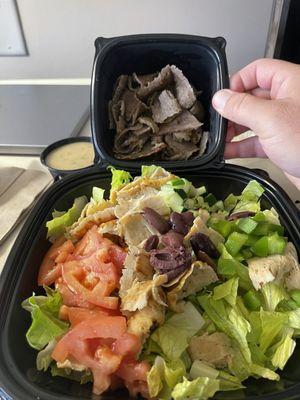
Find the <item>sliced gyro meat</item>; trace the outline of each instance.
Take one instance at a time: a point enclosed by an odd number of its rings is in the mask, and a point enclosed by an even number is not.
[[[176,97],[178,100],[180,105],[185,108],[188,109],[193,106],[193,105],[196,101],[196,96],[192,87],[188,80],[184,75],[182,71],[174,65],[172,65],[171,68],[172,73],[173,73],[175,85]]]
[[[174,96],[171,91],[167,90],[163,90],[155,100],[151,108],[153,119],[156,123],[163,123],[175,116],[179,114],[182,110],[177,100]]]
[[[157,91],[160,91],[168,87],[173,81],[173,75],[171,69],[169,65],[166,65],[160,72],[157,77],[150,81],[145,85],[141,86],[138,90],[137,88],[137,94],[140,99],[143,100],[152,94]]]
[[[174,119],[171,121],[167,123],[161,125],[159,131],[159,135],[163,135],[172,134],[175,132],[181,132],[185,131],[196,130],[202,126],[203,124],[197,120],[197,118],[192,115],[188,110],[185,110]]]

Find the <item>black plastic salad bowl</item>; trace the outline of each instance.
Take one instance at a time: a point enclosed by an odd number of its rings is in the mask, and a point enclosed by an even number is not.
[[[47,373],[38,372],[35,368],[35,362],[36,352],[27,346],[25,335],[30,322],[29,315],[20,306],[23,299],[41,290],[37,287],[37,279],[38,267],[49,244],[46,240],[45,222],[49,219],[53,208],[66,209],[71,205],[74,197],[85,194],[90,195],[92,186],[97,185],[107,189],[110,181],[109,175],[94,168],[87,174],[81,174],[64,178],[55,184],[46,192],[32,211],[7,262],[1,277],[0,295],[1,313],[1,344],[0,351],[1,365],[0,370],[1,394],[4,399],[20,399],[24,400],[36,398],[48,400],[59,398],[73,400],[78,398],[83,399],[91,399],[91,386],[78,384],[58,377],[52,377]],[[257,173],[245,168],[234,166],[226,166],[220,170],[202,170],[200,174],[196,173],[180,174],[200,186],[204,184],[218,198],[224,199],[229,193],[239,193],[250,179],[255,179],[265,187],[265,193],[263,197],[263,206],[273,206],[278,211],[289,237],[293,241],[300,253],[300,241],[298,223],[298,214],[296,208],[281,189],[274,182],[261,178]],[[216,394],[216,398],[241,399],[293,399],[300,398],[300,371],[297,360],[300,352],[300,348],[298,344],[295,352],[281,375],[281,380],[275,383],[264,380],[257,380],[251,379],[246,382],[246,389],[241,391]],[[101,399],[128,399],[127,393],[121,391],[102,395]]]

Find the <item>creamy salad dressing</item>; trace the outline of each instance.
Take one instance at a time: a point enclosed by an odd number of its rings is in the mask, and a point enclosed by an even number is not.
[[[72,170],[84,168],[89,166],[93,164],[94,160],[94,151],[92,143],[88,142],[76,142],[72,143],[66,144],[50,152],[50,153],[46,158],[46,164],[50,167],[61,170]]]

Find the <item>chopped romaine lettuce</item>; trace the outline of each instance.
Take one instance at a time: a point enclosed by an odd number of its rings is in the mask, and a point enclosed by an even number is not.
[[[112,174],[111,187],[111,191],[113,191],[117,190],[122,186],[125,184],[129,183],[132,179],[132,177],[130,173],[128,171],[120,170],[117,169],[112,166],[110,166],[109,165],[108,170],[109,168]]]
[[[293,353],[294,350],[297,343],[291,338],[293,331],[288,334],[283,335],[283,336],[277,345],[275,345],[275,350],[273,355],[271,359],[272,365],[273,363],[274,368],[278,368],[282,370]]]
[[[170,360],[177,360],[188,346],[190,339],[201,329],[205,322],[201,315],[192,303],[188,302],[183,305],[183,312],[171,316],[162,326],[155,330],[151,337],[151,339],[159,345],[166,357]]]
[[[225,300],[233,307],[236,303],[237,294],[239,278],[232,278],[222,284],[216,286],[213,291],[213,299],[216,300],[224,299]]]
[[[144,177],[149,177],[159,172],[162,176],[164,174],[166,175],[169,173],[161,167],[160,166],[152,165],[143,165],[141,168],[141,176]]]
[[[87,196],[82,196],[75,199],[72,207],[62,214],[54,214],[57,216],[50,220],[46,223],[47,231],[47,238],[51,238],[52,240],[64,234],[67,227],[71,225],[79,219],[82,210],[87,203]]]
[[[260,349],[264,352],[273,344],[283,331],[283,329],[287,324],[289,319],[288,315],[280,312],[270,311],[266,311],[261,308],[260,310],[261,330],[260,340],[259,341]]]
[[[182,382],[176,385],[172,392],[172,399],[176,400],[199,399],[204,400],[208,399],[213,396],[220,388],[219,380],[215,379],[206,377],[200,377],[192,381],[190,381],[185,378],[184,377]]]
[[[280,286],[273,282],[269,282],[269,283],[264,284],[261,289],[261,292],[263,296],[264,304],[264,309],[267,311],[275,311],[277,307],[277,306],[282,300],[286,299],[290,298],[289,297],[285,290],[282,286]]]
[[[174,189],[171,185],[167,184],[161,187],[161,193],[164,200],[168,207],[173,211],[178,212],[182,212],[184,208],[184,200]]]
[[[95,203],[97,203],[101,202],[104,198],[104,194],[105,190],[101,188],[97,187],[93,187],[92,190],[92,198]]]
[[[59,310],[62,303],[62,299],[60,293],[54,290],[47,288],[47,296],[37,296],[33,295],[22,303],[23,308],[31,312],[32,322],[30,327],[26,335],[27,340],[30,346],[38,350],[43,349],[49,342],[65,333],[68,329],[69,325],[65,322],[61,321],[58,317]]]
[[[52,353],[56,344],[56,340],[54,339],[52,339],[44,349],[40,350],[37,356],[36,362],[37,370],[42,370],[46,371],[49,367],[51,363],[53,360],[51,356]]]

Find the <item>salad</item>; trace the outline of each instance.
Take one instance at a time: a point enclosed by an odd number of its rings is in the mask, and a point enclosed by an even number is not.
[[[49,370],[53,376],[59,376],[85,383],[92,382],[94,394],[99,395],[105,391],[125,387],[133,397],[164,399],[209,399],[217,392],[243,390],[249,377],[280,380],[279,374],[293,353],[300,330],[300,271],[296,249],[286,236],[277,213],[273,208],[261,210],[260,199],[264,191],[257,181],[250,181],[240,195],[230,194],[224,201],[218,200],[203,187],[195,187],[188,179],[177,177],[159,166],[142,166],[141,175],[133,179],[129,172],[111,168],[112,177],[110,194],[106,200],[103,189],[94,186],[90,200],[84,196],[75,199],[71,208],[63,212],[56,211],[46,225],[49,239],[52,244],[45,256],[39,269],[38,285],[43,287],[44,295],[33,295],[22,303],[23,308],[31,313],[32,321],[26,336],[29,345],[38,351],[36,362],[37,370]]]

